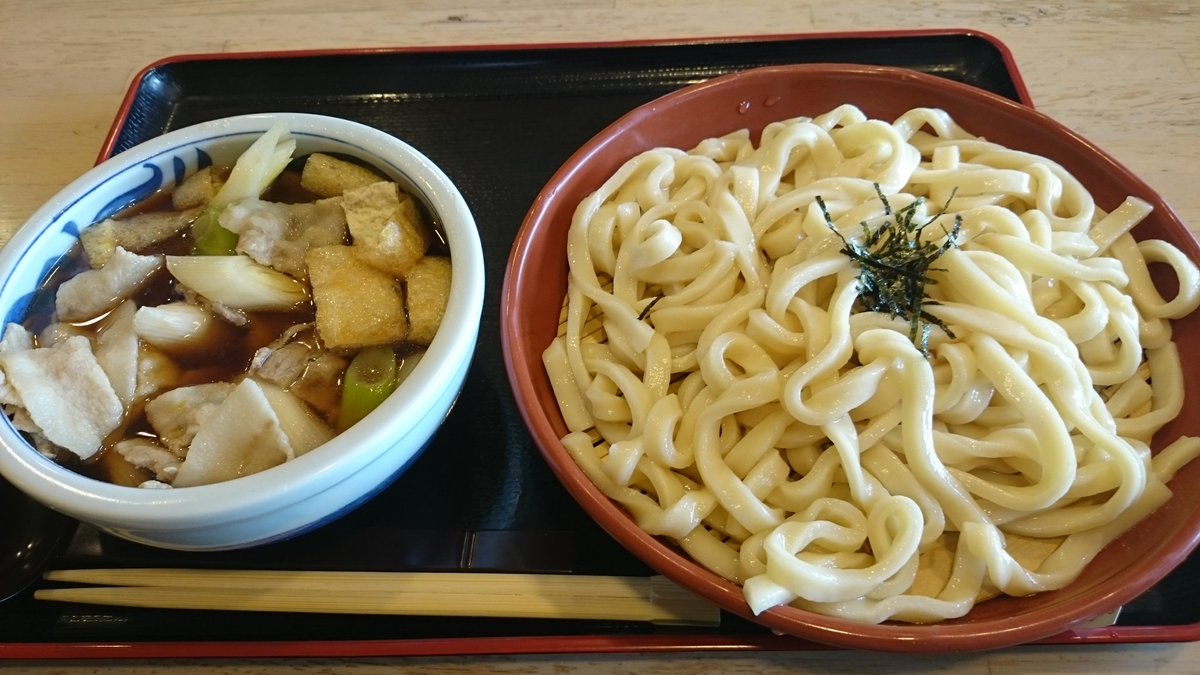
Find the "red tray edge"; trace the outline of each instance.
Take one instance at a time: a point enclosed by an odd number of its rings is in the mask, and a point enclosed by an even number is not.
[[[399,639],[369,640],[161,642],[65,643],[0,643],[0,660],[95,660],[99,659],[320,658],[416,657],[496,655],[611,654],[662,654],[688,652],[825,651],[838,648],[786,636],[770,635],[722,636],[698,635],[573,635],[565,636]],[[1167,643],[1200,641],[1200,623],[1166,627],[1144,626],[1108,627],[1066,632],[1031,644],[1041,645]]]

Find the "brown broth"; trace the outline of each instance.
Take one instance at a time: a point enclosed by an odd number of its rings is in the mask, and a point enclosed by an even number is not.
[[[171,354],[170,358],[181,370],[176,387],[233,380],[247,372],[255,352],[274,341],[290,326],[315,321],[315,309],[310,303],[292,312],[246,312],[246,326],[237,326],[221,321],[220,343],[192,354]],[[143,404],[129,411],[122,425],[112,432],[97,453],[84,462],[70,452],[59,452],[55,460],[80,473],[107,482],[134,486],[153,477],[147,471],[135,468],[112,449],[117,442],[137,436],[157,438],[146,417]],[[91,268],[80,244],[75,244],[35,294],[23,325],[36,335],[54,322],[54,301],[57,290],[63,281]],[[185,299],[170,273],[163,266],[133,299],[139,307],[159,305]],[[292,203],[313,201],[316,197],[300,187],[298,171],[284,171],[264,196],[265,200]],[[172,210],[171,190],[165,189],[117,214],[116,220],[144,213]],[[138,252],[144,254],[189,255],[193,242],[189,229],[184,229],[180,234]],[[74,327],[91,339],[108,323],[103,319]]]
[[[219,337],[211,344],[190,354],[170,354],[169,359],[181,370],[174,387],[236,380],[246,373],[256,352],[275,341],[290,327],[315,321],[315,308],[311,302],[290,312],[246,312],[246,325],[238,327],[222,320]],[[112,448],[120,441],[136,437],[158,438],[144,414],[144,400],[128,411],[122,424],[110,434],[100,451],[84,462],[72,453],[60,450],[55,460],[80,473],[99,480],[133,487],[154,477],[149,472],[132,466]],[[23,325],[35,335],[55,321],[54,308],[56,291],[63,281],[91,268],[80,244],[76,245],[51,273],[35,294]],[[300,186],[300,171],[304,163],[301,157],[292,163],[262,196],[264,200],[285,203],[311,202],[319,198]],[[159,305],[185,299],[174,279],[164,266],[133,299],[139,307]],[[136,252],[143,254],[189,255],[193,244],[189,227],[181,233],[156,245]],[[172,210],[171,191],[165,189],[117,214],[116,219],[151,212]],[[429,253],[448,256],[449,251],[439,227],[422,200],[416,201],[435,235]],[[91,339],[109,323],[105,318],[74,327]],[[399,357],[406,357],[415,350],[411,345],[399,344],[393,347]],[[340,391],[340,380],[335,384]]]

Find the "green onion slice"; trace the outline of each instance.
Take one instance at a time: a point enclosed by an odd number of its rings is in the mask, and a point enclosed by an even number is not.
[[[344,377],[342,398],[338,421],[338,431],[345,430],[360,420],[377,407],[398,385],[399,380],[396,356],[391,346],[374,346],[362,349],[352,360]]]
[[[239,238],[237,234],[221,226],[218,220],[221,209],[212,205],[203,210],[191,226],[193,240],[192,255],[232,255],[236,253],[236,248]]]

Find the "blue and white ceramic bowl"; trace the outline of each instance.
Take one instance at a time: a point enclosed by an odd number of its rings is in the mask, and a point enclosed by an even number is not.
[[[22,320],[34,290],[76,241],[80,230],[207,165],[230,165],[257,136],[282,120],[297,140],[296,156],[316,152],[342,153],[364,160],[422,197],[440,225],[449,247],[452,264],[452,286],[443,324],[422,360],[394,393],[365,419],[322,446],[290,462],[256,474],[213,485],[157,490],[123,487],[91,479],[56,464],[37,453],[4,416],[0,416],[0,474],[12,484],[49,507],[121,537],[154,546],[188,550],[220,550],[246,547],[287,538],[339,517],[384,488],[416,459],[439,427],[461,389],[475,347],[483,305],[484,269],[480,238],[468,206],[448,177],[418,150],[384,132],[349,121],[310,114],[274,113],[225,118],[174,131],[128,150],[100,164],[62,190],[32,216],[0,252],[0,316],[5,322]]]

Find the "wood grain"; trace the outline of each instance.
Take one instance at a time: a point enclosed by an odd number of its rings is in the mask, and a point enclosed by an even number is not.
[[[1037,107],[1116,157],[1158,190],[1195,232],[1200,230],[1200,78],[1200,3],[1192,1],[928,0],[923,2],[728,0],[339,0],[280,0],[264,3],[235,0],[194,0],[150,3],[134,0],[37,2],[0,0],[0,244],[49,196],[92,164],[130,81],[144,66],[166,56],[190,53],[332,48],[594,41],[948,27],[968,27],[991,34],[1009,46]],[[19,663],[9,671],[35,673],[158,672],[169,666],[177,673],[391,673],[398,669],[462,673],[724,672],[899,673],[1200,673],[1200,644],[1172,645],[1025,647],[981,654],[904,657],[835,651],[784,653],[541,656],[387,660],[196,661]]]

